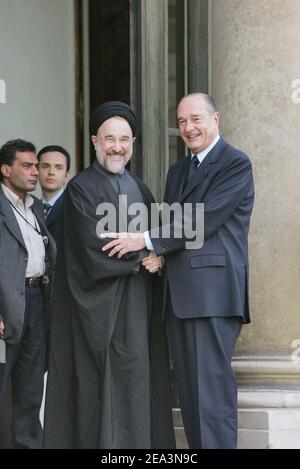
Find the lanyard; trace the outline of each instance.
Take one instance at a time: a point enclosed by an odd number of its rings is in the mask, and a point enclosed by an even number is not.
[[[11,202],[10,200],[9,202],[12,207],[21,217],[25,222],[41,236],[42,236],[42,234],[41,232],[36,225],[36,219],[35,222],[35,226],[32,225],[19,211]]]

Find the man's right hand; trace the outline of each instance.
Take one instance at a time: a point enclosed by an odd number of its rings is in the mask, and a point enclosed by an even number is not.
[[[3,321],[0,321],[0,335],[3,335],[5,327]]]

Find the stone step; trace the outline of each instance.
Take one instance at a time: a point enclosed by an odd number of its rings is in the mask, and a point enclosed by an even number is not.
[[[188,449],[188,445],[186,439],[185,432],[183,427],[183,423],[181,413],[181,409],[179,408],[173,408],[173,419],[174,429],[176,441],[176,445],[177,449]]]
[[[174,427],[176,443],[176,448],[179,449],[187,449],[189,448],[187,443],[185,433],[183,428],[181,427]]]
[[[183,427],[183,423],[182,419],[181,410],[180,408],[173,408],[173,419],[174,427]]]

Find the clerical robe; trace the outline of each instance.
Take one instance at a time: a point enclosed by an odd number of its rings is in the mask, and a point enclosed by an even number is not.
[[[140,264],[141,253],[134,253],[123,259],[111,258],[100,249],[108,240],[100,240],[96,229],[99,218],[96,208],[102,203],[112,203],[118,216],[119,204],[118,186],[96,160],[89,168],[80,173],[69,183],[65,193],[62,240],[58,257],[53,302],[51,312],[49,366],[45,409],[44,448],[173,448],[174,442],[170,399],[168,355],[161,316],[162,292],[159,276],[146,271]],[[137,178],[125,170],[125,180],[131,186],[129,197],[131,201],[133,194],[139,194],[149,210],[153,198],[148,188]]]

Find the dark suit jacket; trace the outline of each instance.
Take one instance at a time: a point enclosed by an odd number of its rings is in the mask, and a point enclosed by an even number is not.
[[[5,323],[4,339],[10,343],[17,343],[20,339],[22,333],[23,327],[25,308],[25,280],[28,255],[24,240],[23,239],[20,228],[12,208],[8,200],[5,196],[0,185],[0,317]],[[56,252],[55,243],[45,226],[42,202],[33,196],[34,202],[32,209],[38,221],[42,234],[48,236],[49,242],[46,251],[46,271],[52,281]],[[50,302],[50,284],[45,293],[45,297]]]
[[[165,201],[170,204],[175,202],[186,203],[204,203],[204,245],[199,249],[185,249],[185,239],[154,237],[154,232],[150,232],[150,237],[157,255],[167,255],[167,265],[166,272],[172,306],[177,317],[182,318],[241,316],[245,322],[250,322],[248,296],[248,244],[247,239],[254,198],[254,189],[251,162],[247,156],[227,143],[221,138],[204,160],[186,189],[183,189],[190,159],[186,158],[170,167],[166,184]]]
[[[57,247],[59,242],[61,234],[61,225],[63,210],[63,206],[64,192],[57,200],[51,210],[46,220],[46,224],[47,228],[55,240]]]

